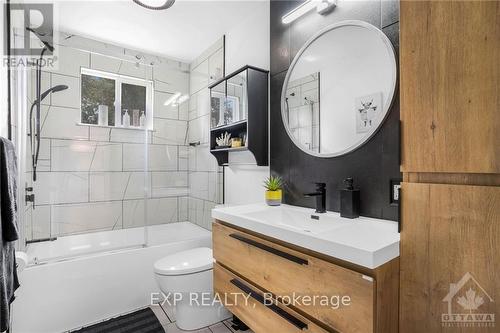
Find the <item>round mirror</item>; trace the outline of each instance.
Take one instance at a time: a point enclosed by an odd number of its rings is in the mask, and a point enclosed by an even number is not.
[[[294,143],[306,153],[321,157],[331,157],[343,155],[358,148],[370,139],[380,126],[388,113],[393,100],[396,84],[397,71],[395,53],[391,43],[382,31],[370,24],[360,21],[343,21],[323,29],[305,43],[294,59],[286,76],[282,92],[281,105],[283,121],[287,132]]]

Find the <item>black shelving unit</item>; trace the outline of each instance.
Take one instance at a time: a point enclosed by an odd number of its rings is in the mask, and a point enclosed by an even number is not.
[[[210,128],[210,151],[217,159],[219,165],[228,165],[228,154],[232,152],[249,150],[254,156],[258,166],[266,166],[269,164],[268,157],[268,75],[269,71],[248,65],[236,71],[215,82],[209,86],[211,98]],[[240,85],[243,90],[243,96],[238,97],[244,99],[245,103],[243,113],[245,116],[234,121],[227,119],[224,110],[223,120],[215,119],[218,124],[214,124],[214,118],[221,117],[220,110],[221,107],[220,102],[215,96],[219,97],[222,95],[226,98],[232,98],[227,94],[232,89],[227,87],[233,85],[236,77],[244,81]],[[246,145],[241,147],[233,148],[217,148],[216,138],[220,136],[226,132],[231,133],[231,137],[241,137],[246,133]]]

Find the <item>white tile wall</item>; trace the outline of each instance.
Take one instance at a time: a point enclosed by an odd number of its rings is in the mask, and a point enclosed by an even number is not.
[[[42,91],[57,84],[69,85],[69,89],[47,96],[42,107],[42,137],[38,171],[38,180],[34,185],[37,204],[35,211],[29,208],[26,228],[29,232],[28,239],[70,234],[99,230],[108,230],[143,225],[145,217],[144,198],[147,197],[148,224],[168,223],[188,220],[189,170],[189,156],[187,143],[189,100],[176,107],[164,106],[164,101],[174,93],[189,94],[191,77],[189,64],[164,59],[155,66],[144,65],[116,58],[60,46],[59,68],[42,74]],[[102,128],[77,125],[80,121],[80,71],[82,67],[153,80],[155,90],[153,131]],[[207,87],[209,66],[214,72],[221,65],[217,57],[207,58],[198,68],[198,75],[193,75],[194,85],[198,84],[200,89]],[[29,101],[34,98],[34,74],[31,73]],[[27,176],[31,177],[31,161],[27,160]],[[88,41],[91,49],[100,42]],[[208,100],[206,89],[199,94]],[[205,194],[208,198],[208,185],[203,185]],[[199,133],[206,136],[200,125]],[[208,113],[208,106],[201,112]],[[31,150],[27,154],[31,159]]]
[[[138,199],[145,198],[148,192],[148,188],[151,181],[151,173],[147,173],[142,171],[140,172],[134,172],[130,173],[129,180],[128,180],[125,192],[123,199]]]
[[[178,217],[177,198],[156,198],[144,200],[127,200],[123,201],[123,212],[124,220],[123,218],[124,228],[144,226],[144,213],[145,215],[144,206],[146,201],[147,213],[147,224],[152,225],[175,222],[178,222]]]
[[[131,129],[111,129],[110,141],[116,142],[141,143],[150,142],[151,135],[150,131]]]
[[[79,77],[75,77],[64,75],[52,74],[51,81],[52,86],[60,85],[64,85],[68,86],[68,89],[53,93],[51,93],[51,105],[69,108],[80,108],[80,81]]]
[[[95,146],[92,161],[90,167],[90,171],[122,171],[122,151],[123,145],[115,143],[97,142]]]
[[[206,59],[194,68],[191,70],[190,77],[190,94],[194,93],[207,86],[209,81],[208,64],[208,59]]]
[[[178,145],[186,145],[187,129],[187,122],[185,121],[155,118],[154,122],[153,143],[163,144]]]
[[[188,105],[188,142],[195,142],[199,141],[201,145],[188,148],[189,191],[187,219],[211,231],[211,209],[222,200],[221,175],[215,157],[209,152],[209,124],[210,102],[210,92],[207,87],[209,83],[214,81],[223,76],[222,70],[223,66],[223,44],[221,39],[201,55],[191,65],[190,86],[191,96]]]
[[[37,172],[37,181],[34,187],[34,192],[37,204],[52,204],[67,203],[84,202],[88,201],[88,173],[82,172]]]
[[[223,61],[224,63],[223,54],[223,50],[221,47],[219,50],[212,54],[209,58],[209,82],[213,82],[218,80],[223,77]]]
[[[169,145],[149,145],[149,170],[154,171],[162,171],[177,170],[178,160],[178,147]]]
[[[32,238],[46,238],[50,237],[50,232],[51,224],[50,226],[51,216],[51,206],[36,206],[32,211],[32,220],[36,222],[32,226]]]
[[[154,107],[154,117],[156,118],[179,119],[179,106],[173,103],[168,104],[170,105],[164,105],[175,93],[169,93],[156,90],[155,92]],[[171,105],[173,104],[176,106]]]
[[[148,145],[148,156],[149,154],[148,166],[150,171],[162,171],[177,170],[178,161],[178,147],[170,145]],[[123,144],[123,171],[144,171],[146,154],[144,144]]]
[[[190,172],[189,177],[190,175],[190,196],[196,198],[200,199],[209,200],[208,196],[209,188],[209,183],[208,185],[209,177],[209,172]]]
[[[189,92],[189,65],[176,62],[175,64],[162,63],[156,66],[153,73],[155,88],[162,91],[169,92],[180,92],[184,94]]]
[[[163,197],[172,196],[187,195],[188,185],[188,174],[185,170],[184,172],[178,171],[172,172],[152,172],[152,184],[151,188],[153,197]]]
[[[102,230],[122,229],[122,204],[119,200],[115,202],[90,203],[67,205],[56,205],[52,206],[52,217],[51,221],[52,227],[52,233],[58,235],[65,235],[84,232]]]
[[[57,73],[61,73],[65,75],[69,75],[77,77],[80,75],[80,68],[83,67],[89,68],[90,64],[90,53],[72,48],[66,47],[61,45],[57,45],[57,50],[59,54],[57,63],[58,65],[56,70],[52,70],[52,72]]]
[[[94,155],[96,145],[95,142],[68,140],[52,140],[51,149],[51,171],[89,171]]]
[[[130,172],[94,172],[90,174],[90,201],[99,201],[122,200],[124,199],[124,194],[130,181],[131,176]]]
[[[28,100],[29,98],[29,107],[36,99],[36,83],[35,85],[36,72],[35,70],[31,70],[30,74],[29,87],[30,85]],[[47,72],[42,71],[41,76],[42,77],[41,82],[41,89],[40,93],[42,93],[51,87],[52,87],[51,82],[51,74]],[[41,104],[46,105],[50,105],[51,99],[51,95],[48,95],[41,103]]]
[[[63,138],[79,140],[88,139],[89,133],[89,128],[86,126],[79,126],[76,124],[80,122],[80,113],[79,109],[58,107],[56,106],[51,106],[46,108],[42,108],[42,116],[44,120],[42,126],[42,131],[41,136],[47,138]]]
[[[122,61],[121,64],[120,68],[118,73],[121,74],[125,75],[144,79],[148,80],[152,80],[153,76],[153,70],[152,66],[146,65],[141,65],[137,66],[137,64],[133,62],[127,61]]]
[[[189,147],[187,146],[179,146],[178,149],[178,169],[181,171],[186,171],[188,170],[189,158]]]
[[[120,68],[121,62],[122,61],[116,58],[110,57],[109,57],[93,53],[90,55],[91,63],[91,68],[93,69],[114,73],[118,73]]]

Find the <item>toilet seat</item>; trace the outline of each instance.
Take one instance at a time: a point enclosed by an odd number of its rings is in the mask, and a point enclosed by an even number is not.
[[[159,260],[154,263],[154,273],[161,275],[170,276],[190,274],[196,273],[211,269],[213,268],[213,262],[212,249],[204,247],[201,247],[175,253],[167,256]]]

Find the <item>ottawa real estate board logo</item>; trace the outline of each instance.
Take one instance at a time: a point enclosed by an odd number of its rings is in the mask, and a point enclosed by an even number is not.
[[[443,327],[484,327],[486,328],[495,327],[495,313],[489,313],[484,309],[491,309],[494,302],[493,298],[483,289],[477,280],[473,277],[471,273],[467,272],[457,283],[451,283],[448,293],[442,301],[447,303],[447,313],[441,314],[441,322]]]

